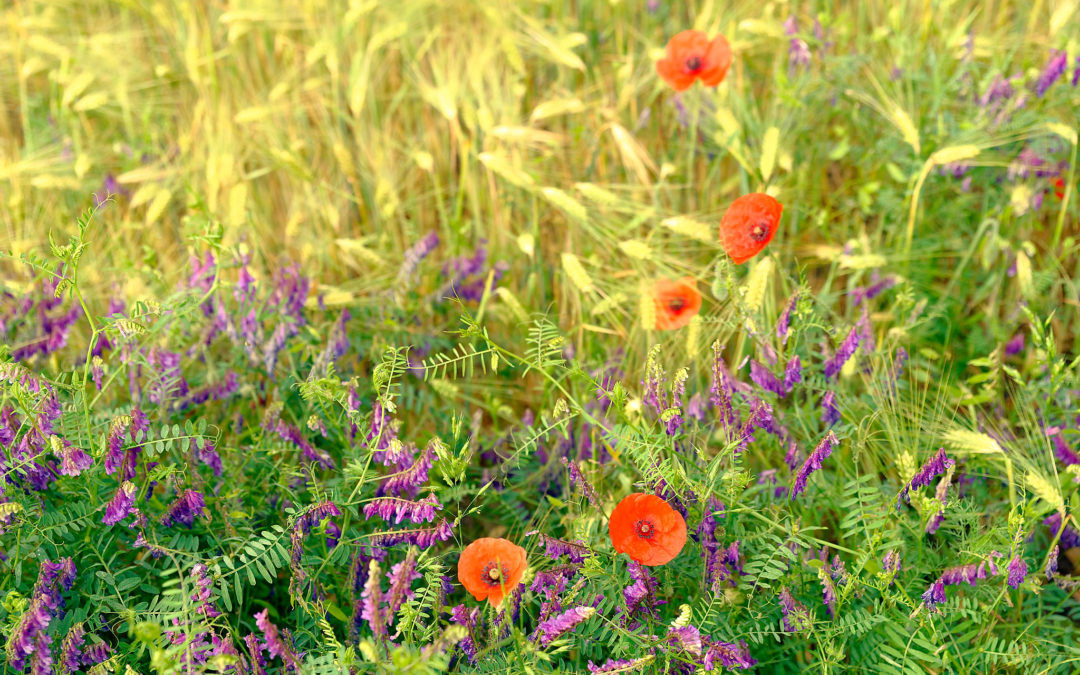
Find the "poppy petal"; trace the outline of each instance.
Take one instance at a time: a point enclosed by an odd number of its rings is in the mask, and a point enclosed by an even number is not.
[[[752,193],[738,198],[726,210],[721,220],[719,233],[722,246],[735,264],[741,264],[757,255],[775,236],[784,207],[775,198],[763,193]]]

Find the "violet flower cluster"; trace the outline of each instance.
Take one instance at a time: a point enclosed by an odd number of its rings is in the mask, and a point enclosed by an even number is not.
[[[806,489],[808,477],[814,472],[822,468],[824,460],[830,456],[838,441],[836,435],[830,430],[810,454],[796,473],[791,492],[791,499],[795,499],[798,495]]]
[[[898,511],[907,499],[910,491],[923,487],[928,486],[933,478],[944,473],[949,468],[955,465],[954,461],[947,456],[943,448],[941,448],[924,463],[912,478],[901,490],[898,496],[896,507]]]

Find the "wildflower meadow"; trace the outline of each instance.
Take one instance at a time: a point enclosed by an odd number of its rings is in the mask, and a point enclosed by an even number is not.
[[[1080,100],[1080,4],[1075,0],[792,2],[617,0],[175,0],[17,0],[0,6],[0,665],[5,673],[533,673],[1080,673],[1080,230],[1077,159]]]

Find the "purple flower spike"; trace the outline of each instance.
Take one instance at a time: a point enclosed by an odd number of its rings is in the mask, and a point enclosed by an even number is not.
[[[1059,546],[1055,545],[1049,553],[1044,570],[1044,574],[1047,581],[1052,581],[1058,572]]]
[[[1074,529],[1066,524],[1062,530],[1062,515],[1058,513],[1054,513],[1044,519],[1043,524],[1047,526],[1051,532],[1051,537],[1055,537],[1060,530],[1061,534],[1059,541],[1062,548],[1066,550],[1080,547],[1080,534]]]
[[[829,359],[825,362],[824,369],[824,373],[826,380],[830,380],[838,374],[846,363],[855,353],[860,343],[860,326],[853,326],[844,340]]]
[[[594,508],[601,510],[599,498],[595,489],[588,480],[582,473],[578,464],[563,457],[560,461],[567,467],[571,483],[576,486],[587,499]]]
[[[839,442],[833,431],[829,431],[811,453],[797,472],[791,494],[791,499],[795,499],[797,495],[806,489],[807,480],[812,473],[822,468],[824,460],[831,455],[832,451]]]
[[[907,485],[902,488],[897,501],[897,509],[899,510],[906,499],[910,491],[928,485],[933,478],[943,473],[949,468],[955,465],[955,462],[947,457],[943,448],[940,449],[925,463]]]
[[[434,521],[438,510],[443,507],[433,493],[420,501],[413,501],[391,497],[376,498],[364,506],[363,513],[369,519],[377,515],[388,523],[399,524],[404,520],[416,524],[421,524]]]
[[[1009,586],[1014,589],[1018,589],[1026,577],[1028,572],[1028,568],[1026,563],[1018,553],[1010,561],[1007,567],[1007,571],[1008,577],[1007,581]]]
[[[1013,356],[1023,351],[1025,346],[1025,337],[1022,331],[1015,334],[1005,345],[1005,354],[1008,356]]]
[[[784,631],[788,633],[796,633],[801,632],[809,628],[811,621],[809,612],[805,606],[792,596],[785,586],[779,593],[779,600],[782,612],[782,622]]]
[[[595,615],[597,611],[591,606],[578,606],[551,618],[537,627],[535,635],[539,637],[540,644],[545,647],[555,640],[572,630],[578,625]]]
[[[202,494],[194,490],[186,489],[180,493],[161,518],[161,523],[167,527],[178,523],[190,528],[193,524],[196,516],[205,515],[205,500]]]
[[[733,644],[720,641],[710,642],[709,649],[705,656],[703,663],[704,669],[708,671],[715,669],[717,664],[728,668],[739,669],[749,669],[758,662],[750,656],[748,648],[745,643]]]
[[[124,481],[118,489],[114,496],[106,506],[106,510],[102,522],[108,525],[114,525],[129,515],[132,511],[134,505],[136,489],[135,485],[129,481]]]
[[[266,650],[270,653],[271,657],[281,657],[285,669],[294,672],[299,672],[300,668],[299,659],[290,646],[283,640],[277,627],[268,618],[268,610],[265,609],[255,615],[256,625],[263,632]]]
[[[771,392],[780,397],[785,396],[787,392],[782,382],[770,371],[756,360],[752,360],[750,366],[750,372],[751,380],[762,390]]]
[[[939,605],[943,603],[947,600],[944,589],[944,583],[941,579],[937,579],[922,596],[922,600],[924,605],[929,611],[933,611]]]
[[[549,536],[535,530],[527,532],[525,536],[535,536],[539,538],[545,547],[545,554],[553,560],[557,560],[564,555],[573,563],[581,563],[591,554],[591,550],[581,541],[568,541]]]
[[[794,293],[777,321],[776,330],[777,337],[786,345],[788,339],[790,327],[791,316],[797,305],[799,297],[799,293]]]
[[[1065,51],[1059,50],[1052,50],[1050,55],[1035,85],[1035,93],[1037,97],[1042,98],[1046,92],[1065,72],[1067,65],[1067,55]]]
[[[823,396],[821,400],[822,416],[822,423],[827,426],[832,426],[841,421],[841,414],[837,406],[835,391],[829,390]]]
[[[783,385],[785,390],[785,395],[791,393],[795,385],[802,381],[801,370],[802,372],[801,359],[797,356],[793,356],[789,361],[785,369],[785,373]]]

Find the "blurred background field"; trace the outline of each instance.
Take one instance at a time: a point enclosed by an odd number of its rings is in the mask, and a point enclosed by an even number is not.
[[[441,237],[435,260],[470,251],[481,241],[507,268],[502,284],[529,310],[551,308],[566,328],[625,337],[637,334],[639,284],[657,275],[692,275],[708,286],[720,257],[714,229],[724,206],[740,193],[765,189],[786,205],[781,232],[769,250],[786,291],[805,275],[825,305],[875,274],[895,274],[929,302],[913,329],[930,349],[949,349],[961,333],[960,357],[983,354],[1013,335],[1022,294],[1070,308],[1055,315],[1064,344],[1076,347],[1075,171],[1077,90],[1072,59],[1045,97],[1031,91],[1057,49],[1077,54],[1078,24],[1076,2],[699,3],[619,1],[515,2],[72,2],[25,0],[4,9],[0,59],[0,241],[17,253],[43,249],[48,232],[69,230],[75,215],[109,192],[115,198],[98,214],[90,277],[104,299],[119,284],[138,295],[160,278],[172,284],[186,264],[192,236],[219,227],[225,247],[246,247],[269,266],[287,258],[302,263],[330,304],[364,302],[367,292],[393,283],[404,249],[432,230]],[[737,55],[729,77],[716,91],[697,87],[677,96],[655,76],[654,63],[670,34],[689,27],[727,34]],[[584,294],[564,274],[563,252],[576,256],[589,280]],[[1002,75],[1012,91],[1004,101],[988,100]],[[1025,149],[1045,161],[1044,172],[1023,164]],[[15,281],[24,270],[5,264],[4,276]]]

